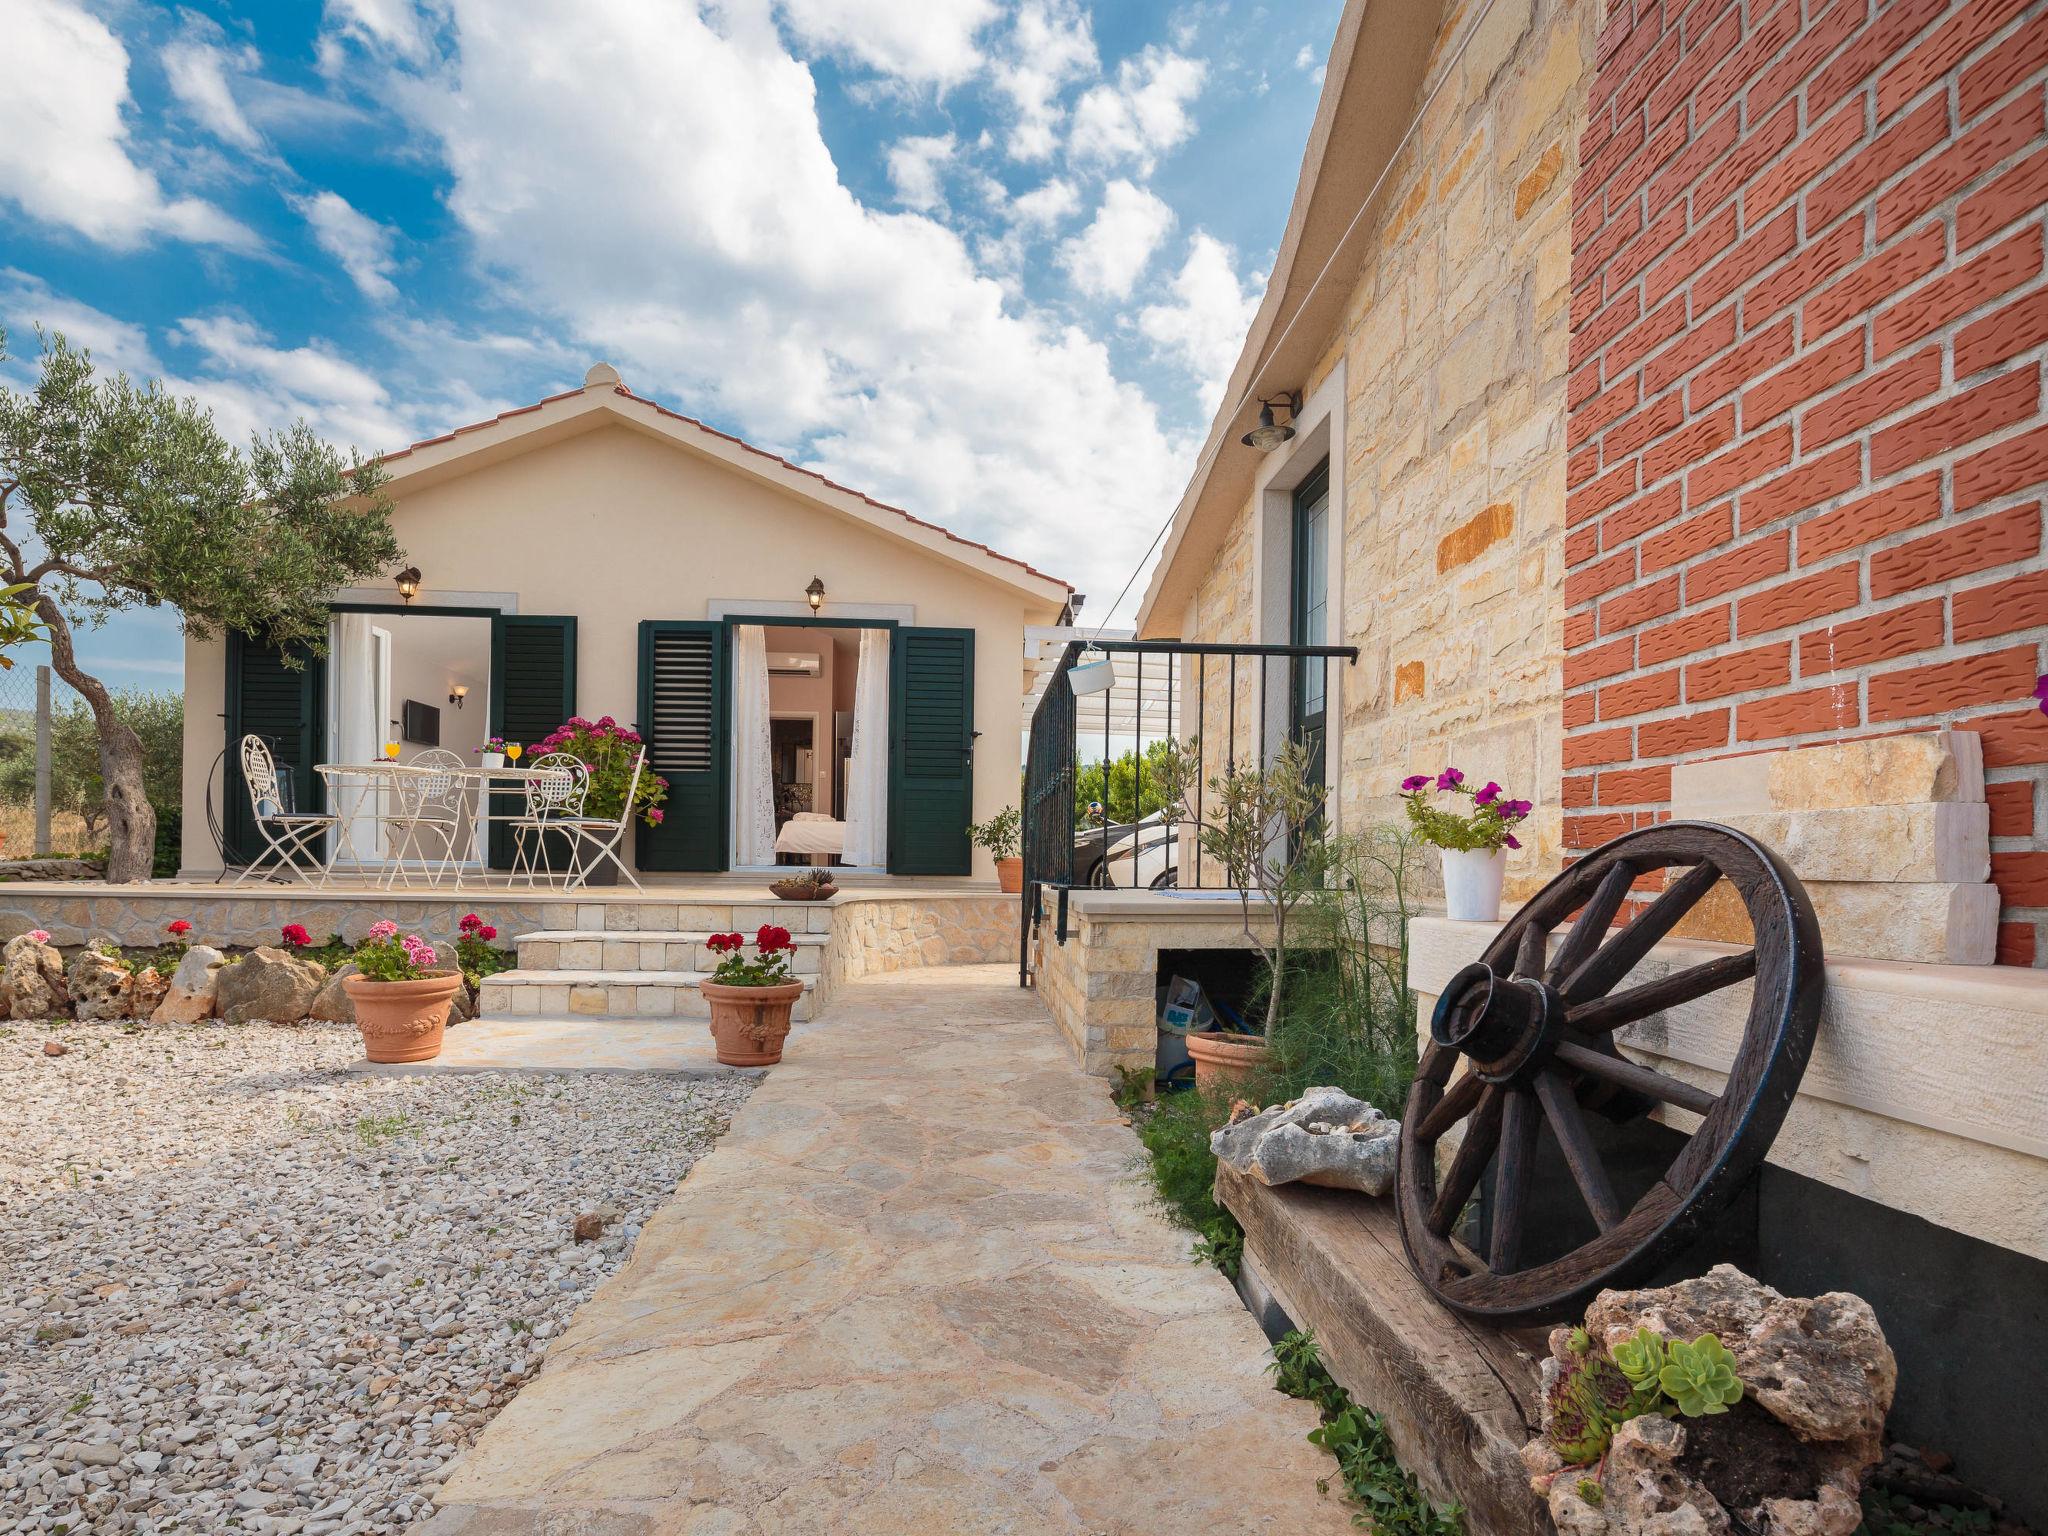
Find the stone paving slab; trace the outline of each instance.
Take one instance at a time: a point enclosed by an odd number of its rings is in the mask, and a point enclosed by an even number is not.
[[[1347,1509],[1316,1487],[1335,1467],[1306,1441],[1314,1411],[1270,1389],[1264,1336],[1220,1275],[1189,1260],[1189,1239],[1154,1210],[1132,1173],[1140,1149],[1099,1083],[1072,1067],[1042,1006],[1004,966],[947,967],[848,985],[828,1026],[795,1039],[716,1147],[644,1229],[631,1260],[577,1315],[545,1366],[459,1462],[443,1489],[431,1536],[810,1536],[1243,1532],[1335,1533],[1352,1529]]]

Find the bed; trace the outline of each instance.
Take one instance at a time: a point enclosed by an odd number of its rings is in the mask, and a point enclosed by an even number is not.
[[[845,822],[823,813],[813,812],[798,812],[779,831],[774,845],[776,853],[814,857],[843,855]]]

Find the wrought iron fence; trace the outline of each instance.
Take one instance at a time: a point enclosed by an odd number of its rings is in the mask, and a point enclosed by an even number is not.
[[[1329,671],[1332,661],[1357,662],[1356,647],[1234,644],[1168,641],[1104,640],[1069,643],[1033,715],[1026,752],[1023,829],[1024,884],[1019,951],[1019,985],[1030,985],[1032,937],[1051,905],[1057,940],[1065,942],[1068,893],[1076,887],[1226,888],[1229,874],[1204,856],[1199,837],[1183,837],[1170,805],[1146,809],[1147,749],[1163,741],[1198,742],[1201,763],[1190,811],[1201,820],[1210,777],[1250,764],[1264,766],[1287,740],[1301,741],[1318,764],[1334,695]],[[1100,652],[1114,666],[1114,681],[1098,694],[1076,697],[1069,678],[1086,650]],[[1128,819],[1118,820],[1114,792],[1115,769],[1127,754],[1132,768]],[[1083,778],[1093,762],[1101,765],[1102,798],[1084,812],[1077,804]]]

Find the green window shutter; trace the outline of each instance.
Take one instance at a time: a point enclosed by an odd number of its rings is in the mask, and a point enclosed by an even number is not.
[[[898,628],[892,638],[889,871],[900,875],[967,875],[971,868],[971,848],[967,833],[973,810],[973,700],[974,632],[968,629]]]
[[[492,617],[490,733],[529,748],[576,714],[577,619],[572,616],[500,615]],[[490,865],[495,869],[511,868],[513,847],[510,831],[496,819],[490,829]],[[492,813],[495,819],[517,814],[521,798],[516,792],[492,795]],[[554,867],[564,867],[557,856]]]
[[[227,635],[226,681],[227,721],[223,803],[223,821],[229,866],[247,864],[267,846],[256,826],[240,764],[240,746],[245,735],[256,734],[267,742],[282,779],[290,778],[293,808],[303,811],[324,809],[325,783],[313,770],[324,758],[327,709],[325,659],[303,646],[287,651],[232,630]]]
[[[635,829],[635,862],[641,870],[708,872],[727,868],[728,698],[725,628],[716,622],[642,621],[639,632],[638,727],[648,745],[650,769],[669,781],[662,825]]]

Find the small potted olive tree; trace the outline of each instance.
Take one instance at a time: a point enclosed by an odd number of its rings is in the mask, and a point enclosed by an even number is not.
[[[749,942],[741,933],[712,934],[705,943],[720,958],[711,976],[698,984],[708,1004],[718,1062],[732,1066],[764,1066],[779,1063],[791,1024],[792,1008],[803,992],[803,983],[791,971],[790,960],[795,947],[788,929],[763,924],[751,942],[756,954],[750,959],[746,952]]]
[[[968,834],[972,842],[990,853],[995,862],[1000,889],[1007,893],[1021,892],[1023,880],[1023,862],[1020,855],[1021,812],[1014,806],[1008,806],[985,822],[969,825]]]
[[[351,1000],[368,1061],[394,1063],[431,1059],[441,1052],[451,1001],[464,983],[459,968],[440,966],[437,950],[417,934],[400,934],[396,922],[382,919],[371,925],[366,939],[351,955],[359,973],[342,979]]]

